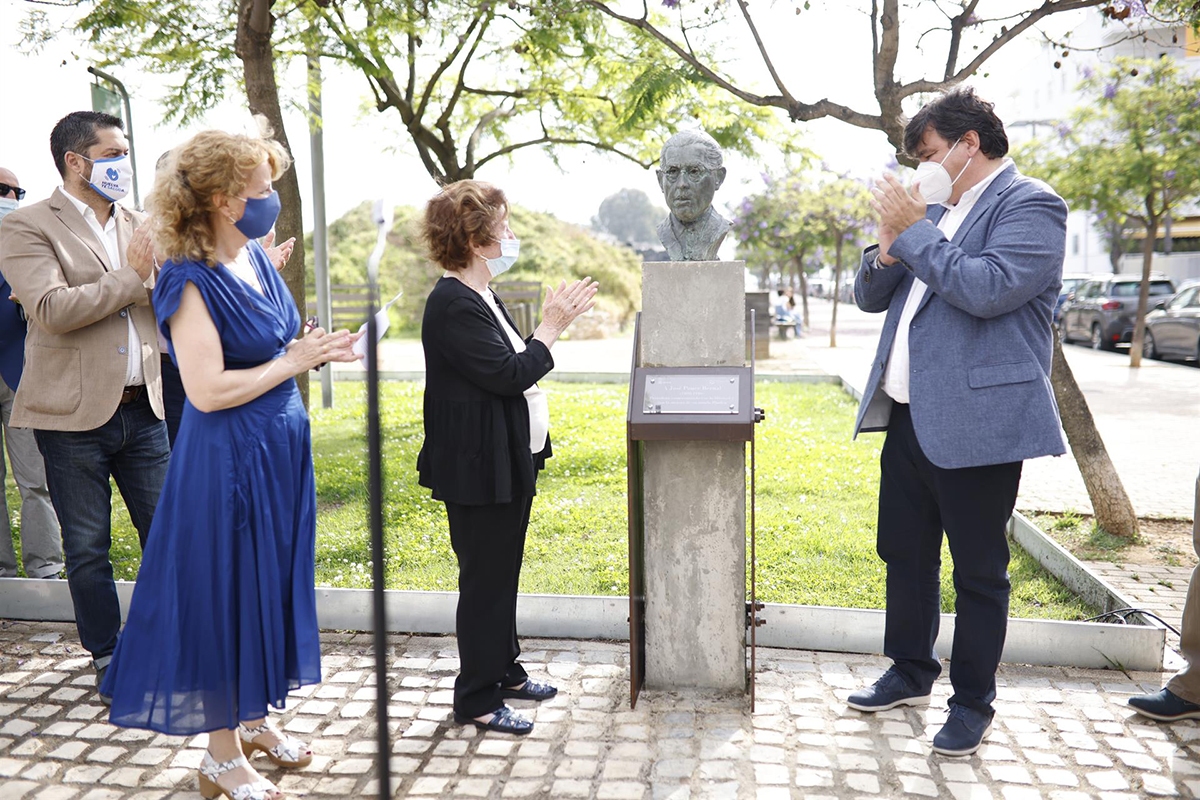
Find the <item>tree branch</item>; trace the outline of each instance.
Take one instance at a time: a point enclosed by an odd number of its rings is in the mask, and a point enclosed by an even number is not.
[[[759,33],[753,21],[747,6],[746,0],[736,0],[749,29],[752,34],[761,57],[782,97],[789,107],[795,106],[795,100],[786,87],[780,77],[767,51]]]
[[[966,66],[957,72],[941,81],[921,80],[902,85],[899,89],[898,97],[902,98],[919,93],[941,91],[961,82],[974,73],[992,56],[1000,49],[1042,19],[1050,15],[1067,11],[1098,6],[1110,0],[1047,0],[1039,8],[1031,12],[1015,25],[993,38],[992,42],[985,48]]]
[[[944,79],[949,79],[954,73],[959,53],[963,31],[972,17],[979,0],[972,0],[964,7],[962,13],[950,19],[950,44],[944,76]]]
[[[475,14],[465,33],[460,36],[456,45],[448,56],[442,61],[428,80],[420,102],[415,113],[417,119],[422,118],[437,83],[445,71],[449,68],[460,53],[484,15],[487,7],[483,6]]]
[[[492,153],[480,160],[476,166],[476,169],[480,168],[489,161],[508,154],[519,149],[542,144],[585,145],[620,156],[646,169],[650,168],[656,161],[643,162],[633,155],[626,153],[614,146],[601,142],[585,139],[561,138],[545,135],[539,138],[506,146]]]
[[[454,89],[441,115],[438,120],[437,125],[449,137],[448,121],[465,87],[465,74],[477,49],[484,37],[490,21],[490,16],[480,27],[474,43],[468,51],[462,62]]]

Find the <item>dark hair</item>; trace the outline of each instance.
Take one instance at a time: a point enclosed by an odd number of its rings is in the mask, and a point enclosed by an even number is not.
[[[66,177],[65,155],[68,151],[83,155],[100,140],[96,132],[102,129],[116,128],[123,131],[123,124],[120,118],[102,112],[81,111],[70,113],[57,122],[50,136],[50,145],[55,165],[61,176]]]
[[[987,158],[997,158],[1005,156],[1009,150],[1008,140],[1003,124],[994,111],[994,104],[979,98],[972,87],[960,87],[945,93],[922,107],[906,125],[904,133],[904,151],[914,159],[929,125],[943,138],[952,143],[959,139],[969,131],[976,131],[979,137],[981,151]]]
[[[472,247],[485,245],[493,238],[495,226],[506,219],[509,211],[506,197],[500,189],[488,183],[474,180],[461,180],[447,185],[427,203],[421,233],[431,259],[445,270],[453,272],[469,267],[473,256]]]

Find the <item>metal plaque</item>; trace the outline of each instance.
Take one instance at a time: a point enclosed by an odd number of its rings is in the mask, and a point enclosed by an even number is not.
[[[739,375],[674,374],[653,374],[645,376],[643,412],[647,414],[712,414],[735,415],[739,413]]]

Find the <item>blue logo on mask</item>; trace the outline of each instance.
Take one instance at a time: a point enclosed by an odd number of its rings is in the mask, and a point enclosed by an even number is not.
[[[109,167],[106,172],[106,175],[109,180],[116,181],[119,177],[119,172],[114,168]]]

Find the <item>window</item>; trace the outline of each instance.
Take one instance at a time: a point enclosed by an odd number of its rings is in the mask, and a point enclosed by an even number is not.
[[[1171,300],[1167,307],[1169,310],[1177,310],[1186,307],[1195,297],[1196,293],[1196,289],[1192,289],[1184,290]]]
[[[1120,281],[1113,283],[1109,292],[1109,296],[1117,298],[1127,298],[1138,297],[1140,290],[1140,282],[1134,281]],[[1170,281],[1162,280],[1150,281],[1149,296],[1162,296],[1174,293],[1174,288]]]
[[[1200,308],[1200,288],[1194,288],[1186,306],[1187,308]]]

